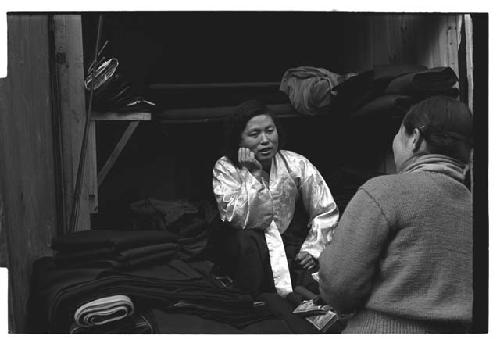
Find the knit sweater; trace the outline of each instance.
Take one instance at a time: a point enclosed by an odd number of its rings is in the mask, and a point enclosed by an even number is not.
[[[332,240],[320,256],[320,284],[322,297],[341,313],[357,312],[348,323],[346,333],[376,333],[399,332],[407,333],[452,332],[462,325],[468,325],[472,320],[472,200],[470,191],[462,184],[445,174],[423,171],[378,177],[369,180],[357,192],[346,209]]]

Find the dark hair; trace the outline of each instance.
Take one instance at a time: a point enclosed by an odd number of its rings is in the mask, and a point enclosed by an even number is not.
[[[263,102],[253,99],[244,102],[237,106],[233,113],[229,116],[225,122],[225,145],[224,154],[234,165],[239,167],[238,160],[238,151],[241,141],[241,135],[245,128],[249,120],[258,115],[267,115],[272,118],[277,130],[278,136],[278,150],[280,150],[283,144],[284,136],[281,125],[278,120]]]
[[[427,141],[428,152],[432,153],[445,155],[465,163],[469,163],[470,151],[473,146],[473,117],[467,105],[455,99],[445,96],[440,95],[428,98],[412,106],[404,118],[402,124],[405,129],[405,133],[410,134],[415,129],[419,129],[423,139],[418,142]]]

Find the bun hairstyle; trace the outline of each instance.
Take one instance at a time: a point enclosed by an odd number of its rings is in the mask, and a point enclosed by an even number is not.
[[[225,145],[224,154],[235,166],[239,167],[238,160],[238,150],[240,146],[241,139],[241,135],[245,128],[249,120],[258,115],[267,115],[271,117],[277,129],[278,137],[278,150],[281,149],[283,139],[284,139],[281,126],[276,118],[264,103],[256,99],[252,99],[244,102],[237,106],[232,114],[225,120]]]
[[[430,153],[446,155],[455,159],[463,163],[469,163],[470,152],[473,146],[473,116],[467,105],[455,99],[442,95],[428,98],[412,106],[404,118],[402,124],[407,134],[411,134],[414,129],[418,129],[422,137],[418,144],[425,140],[427,144],[427,151]]]

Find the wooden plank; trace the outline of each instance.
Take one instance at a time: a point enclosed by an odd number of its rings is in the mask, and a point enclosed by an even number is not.
[[[26,309],[29,293],[32,264],[35,259],[52,253],[49,245],[56,232],[57,217],[54,166],[52,116],[49,65],[49,36],[47,15],[17,15],[9,14],[7,18],[8,26],[8,77],[0,83],[0,176],[4,206],[6,231],[7,235],[9,278],[13,327],[11,332],[22,333],[26,331]]]
[[[154,119],[158,121],[183,120],[187,122],[191,120],[207,120],[225,118],[233,113],[237,106],[220,106],[222,107],[188,108],[166,109],[154,115]],[[272,104],[267,106],[270,111],[278,116],[298,114],[293,109],[290,104]]]
[[[457,19],[457,15],[448,15],[447,18],[448,23],[447,28],[447,63],[446,65],[452,68],[457,76],[459,75],[458,50],[459,50],[458,36]]]
[[[128,141],[137,127],[140,121],[131,121],[127,127],[122,136],[116,145],[108,159],[102,168],[99,172],[98,177],[98,184],[100,185],[104,180],[107,175],[113,166],[121,152],[126,145]]]
[[[467,72],[468,94],[468,102],[469,108],[473,113],[473,101],[474,83],[473,74],[474,70],[473,57],[473,28],[471,16],[470,14],[466,14],[464,17],[465,30],[466,48],[466,64]]]
[[[239,83],[233,82],[235,83],[198,83],[186,84],[164,83],[153,84],[149,85],[149,89],[160,90],[164,90],[187,89],[207,89],[230,88],[258,88],[275,87],[279,87],[280,82],[237,82]]]
[[[7,267],[7,261],[8,263],[7,254],[8,254],[7,249],[6,235],[4,217],[4,212],[2,195],[0,189],[0,267]]]
[[[62,140],[64,195],[65,220],[66,230],[69,226],[69,221],[72,209],[73,199],[79,162],[79,158],[83,137],[86,114],[84,80],[84,69],[81,15],[54,15],[54,34],[57,64],[56,69],[58,77],[60,92]],[[98,194],[95,173],[96,161],[95,146],[89,147],[85,165],[84,182],[81,193],[78,219],[74,230],[83,230],[90,229],[90,213],[94,212]],[[89,133],[89,139],[95,138],[95,133]],[[95,145],[95,140],[89,140],[90,145]]]
[[[95,127],[96,129],[95,121],[91,121],[90,123],[88,139],[89,144],[88,149],[87,159],[88,167],[87,173],[88,177],[84,182],[87,187],[89,208],[89,212],[94,214],[98,212],[98,196],[97,167],[97,163],[96,152],[97,154],[96,136]]]
[[[144,112],[122,113],[115,113],[111,112],[103,113],[98,113],[94,112],[92,115],[92,119],[95,120],[104,120],[104,121],[108,120],[131,121],[136,121],[134,120],[142,121],[151,120],[152,118],[152,114],[148,112]]]

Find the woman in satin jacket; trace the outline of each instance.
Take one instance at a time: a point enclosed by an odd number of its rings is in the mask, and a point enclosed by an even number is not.
[[[221,223],[216,227],[214,239],[219,259],[236,281],[237,285],[253,294],[276,291],[280,296],[285,296],[293,290],[299,276],[304,277],[303,271],[312,272],[318,270],[318,258],[326,244],[330,241],[339,216],[337,207],[326,183],[316,168],[302,155],[281,149],[281,134],[277,123],[266,106],[254,99],[239,105],[234,114],[227,134],[226,155],[218,159],[213,169],[213,191],[219,208]],[[299,215],[306,216],[300,221]]]

